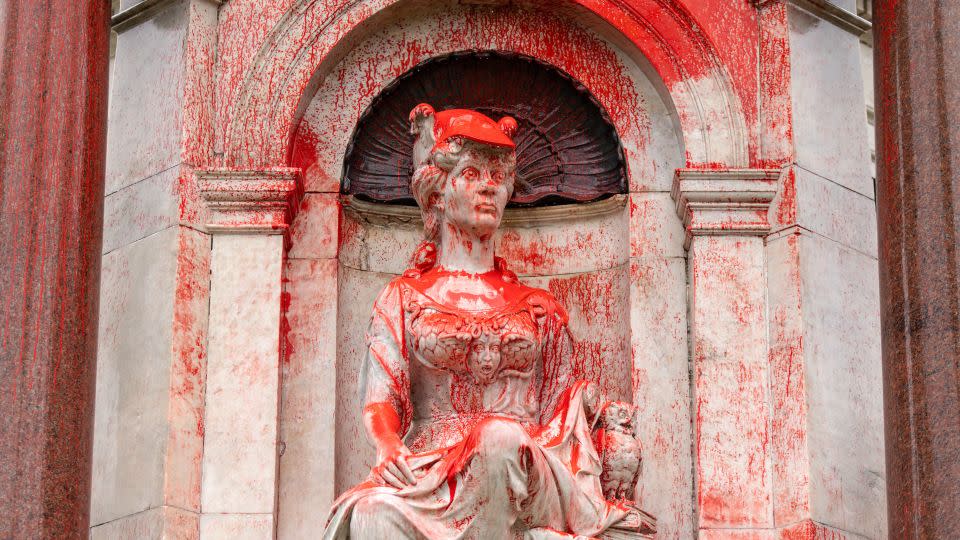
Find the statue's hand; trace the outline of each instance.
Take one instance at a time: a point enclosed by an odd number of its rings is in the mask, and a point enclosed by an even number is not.
[[[652,534],[656,532],[656,520],[648,513],[640,509],[631,501],[627,505],[627,514],[618,522],[613,527],[619,529],[634,531],[645,534]]]
[[[588,420],[592,422],[600,411],[603,402],[602,393],[599,387],[596,383],[591,382],[586,385],[583,391],[583,402],[586,416]]]
[[[378,453],[378,464],[373,470],[373,475],[385,484],[401,489],[405,487],[415,485],[417,481],[410,466],[407,462],[407,458],[413,454],[407,447],[402,444],[381,449]]]

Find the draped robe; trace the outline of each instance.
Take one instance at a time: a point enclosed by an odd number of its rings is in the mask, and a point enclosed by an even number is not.
[[[475,277],[484,285],[475,296],[447,286],[451,280],[465,275],[434,269],[422,274],[412,271],[390,283],[376,301],[367,335],[368,349],[362,372],[364,403],[390,403],[400,415],[403,440],[414,455],[407,460],[416,470],[417,484],[400,489],[378,482],[374,474],[336,500],[323,538],[428,538],[542,539],[598,536],[627,515],[628,507],[604,500],[600,484],[601,464],[591,439],[591,425],[597,406],[584,376],[592,375],[572,358],[566,312],[548,292],[520,284],[511,272],[499,269]]]

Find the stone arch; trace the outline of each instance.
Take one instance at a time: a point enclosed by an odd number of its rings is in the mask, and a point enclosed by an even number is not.
[[[345,0],[337,10],[318,0],[295,0],[269,34],[264,47],[259,51],[231,100],[225,106],[221,164],[228,167],[264,167],[286,164],[289,160],[293,133],[318,84],[349,49],[382,21],[401,10],[420,9],[420,4],[407,0]],[[746,167],[756,150],[751,144],[744,112],[729,75],[712,44],[701,34],[694,19],[686,10],[669,0],[652,0],[636,6],[607,0],[569,0],[562,11],[562,16],[577,18],[598,29],[612,41],[624,44],[625,50],[655,74],[666,102],[673,108],[689,166],[720,164],[729,167]],[[420,60],[416,51],[410,51],[411,66]],[[477,11],[482,15],[509,7]],[[522,30],[524,21],[515,21],[515,30]]]

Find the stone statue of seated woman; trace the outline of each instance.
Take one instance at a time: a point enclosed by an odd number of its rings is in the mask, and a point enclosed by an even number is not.
[[[523,285],[494,252],[494,237],[514,187],[516,122],[507,116],[498,122],[469,109],[435,112],[429,105],[418,105],[411,113],[412,131],[416,136],[412,190],[423,215],[425,239],[415,253],[411,268],[388,285],[376,300],[368,333],[368,351],[363,368],[364,424],[377,449],[377,462],[368,479],[341,496],[332,509],[324,538],[383,539],[650,538],[654,531],[654,520],[631,502],[640,452],[630,431],[614,426],[608,437],[593,429],[605,410],[596,384],[581,379],[571,351],[566,312],[548,292]],[[612,423],[620,425],[625,413],[610,407]],[[609,459],[603,458],[604,441],[611,441]],[[604,482],[616,482],[605,495]],[[607,462],[618,471],[603,471]]]

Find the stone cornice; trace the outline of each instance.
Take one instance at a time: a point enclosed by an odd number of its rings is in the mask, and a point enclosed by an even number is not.
[[[292,167],[258,170],[209,169],[196,171],[198,190],[206,211],[204,228],[211,233],[279,234],[285,234],[293,219],[302,191],[300,170]]]
[[[677,212],[683,222],[686,232],[685,247],[688,248],[693,237],[707,235],[764,236],[771,230],[768,215],[769,207],[777,192],[778,182],[781,171],[777,169],[677,169],[671,193],[676,203]]]
[[[603,217],[623,210],[627,203],[627,195],[616,195],[602,200],[588,203],[575,203],[552,206],[525,208],[509,208],[505,210],[501,225],[510,228],[531,228],[539,226]],[[371,224],[385,226],[422,226],[421,214],[418,207],[368,202],[351,197],[345,197],[343,201],[343,209]]]
[[[110,21],[111,29],[116,32],[121,32],[140,23],[158,13],[171,4],[175,3],[178,0],[142,0],[142,1],[128,8],[118,12],[112,16]],[[205,0],[214,4],[219,5],[223,3],[221,0]]]
[[[755,0],[755,5],[759,8],[775,3],[784,2],[791,4],[817,17],[857,36],[861,36],[871,31],[873,23],[836,5],[829,0]]]

